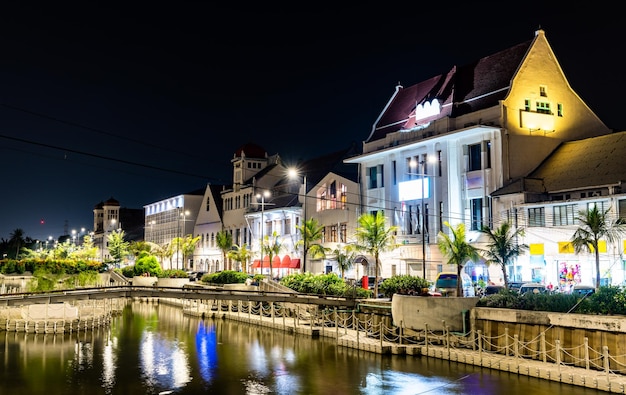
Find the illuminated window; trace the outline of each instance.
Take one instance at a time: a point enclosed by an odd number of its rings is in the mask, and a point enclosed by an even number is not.
[[[538,102],[540,101],[536,102],[536,111],[539,113],[547,114],[551,114],[550,107],[550,103],[548,102]]]
[[[574,225],[575,223],[575,218],[576,206],[572,204],[570,205],[565,205],[555,206],[553,209],[553,226]]]
[[[528,226],[533,227],[544,227],[545,225],[545,211],[543,207],[539,207],[541,208],[532,208],[528,209]]]
[[[340,194],[341,208],[343,210],[345,210],[347,206],[347,186],[343,184],[341,184],[341,196]]]

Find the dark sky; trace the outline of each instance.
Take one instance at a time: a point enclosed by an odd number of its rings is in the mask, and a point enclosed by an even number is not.
[[[253,141],[290,163],[343,149],[353,142],[362,143],[399,81],[405,87],[534,37],[535,29],[542,27],[573,89],[610,128],[626,130],[626,118],[621,116],[621,94],[626,86],[621,65],[626,32],[618,6],[562,8],[546,3],[503,8],[502,3],[457,6],[451,3],[423,7],[390,2],[366,5],[328,7],[300,4],[291,8],[268,8],[179,1],[113,5],[95,2],[76,3],[72,7],[51,3],[34,6],[15,2],[0,5],[0,154],[2,161],[2,203],[0,207],[0,238],[8,239],[14,229],[21,228],[31,238],[57,237],[72,229],[93,228],[93,206],[113,196],[124,207],[134,208],[206,186],[207,182],[228,184],[231,180],[231,160],[237,147]]]

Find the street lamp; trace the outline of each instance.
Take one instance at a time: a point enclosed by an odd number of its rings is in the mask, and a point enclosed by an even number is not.
[[[263,252],[264,228],[265,225],[264,220],[264,208],[266,204],[265,202],[265,198],[270,196],[269,191],[265,191],[256,195],[257,199],[261,199],[261,209],[260,232],[260,236],[261,234],[259,246],[260,250],[261,273],[263,272],[263,268],[264,250]],[[272,273],[270,273],[270,277],[272,277]]]
[[[306,233],[307,208],[306,206],[307,194],[307,176],[305,173],[303,176],[304,191],[303,192],[303,205],[302,203],[303,211],[304,221],[302,225],[303,227],[302,238],[303,236],[303,261],[302,272],[306,274],[306,267],[307,251],[308,241]],[[289,174],[291,178],[297,178],[298,174],[297,170],[293,169],[289,169]]]
[[[426,242],[426,233],[428,229],[426,225],[427,217],[425,211],[425,201],[426,199],[424,186],[425,182],[429,176],[426,174],[426,170],[425,165],[429,159],[425,155],[424,160],[418,162],[421,166],[421,173],[413,173],[409,172],[408,175],[415,175],[421,177],[421,219],[422,253],[423,279],[426,279],[426,254],[425,250]],[[409,163],[409,168],[417,168],[417,161],[412,159]],[[430,184],[429,187],[430,190]]]
[[[181,238],[182,238],[186,230],[186,216],[190,214],[188,210],[183,211],[183,207],[179,208],[180,211],[178,221],[179,222],[178,227],[178,239],[176,245],[177,243],[176,264],[176,269],[179,269],[180,251]],[[182,227],[183,229],[181,233],[181,231],[180,220],[181,216],[183,218],[182,221]],[[184,266],[184,261],[183,264]]]

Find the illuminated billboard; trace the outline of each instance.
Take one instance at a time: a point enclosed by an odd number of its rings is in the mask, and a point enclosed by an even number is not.
[[[422,190],[424,194],[424,198],[429,199],[429,178],[425,176],[425,178],[407,181],[398,183],[399,201],[404,201],[417,200],[422,199]]]

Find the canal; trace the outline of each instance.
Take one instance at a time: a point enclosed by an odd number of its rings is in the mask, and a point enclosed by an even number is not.
[[[0,394],[38,395],[75,394],[277,394],[338,395],[361,394],[433,394],[582,395],[608,394],[605,392],[442,360],[408,355],[382,355],[341,347],[324,338],[317,339],[220,319],[204,319],[184,315],[180,308],[157,303],[133,302],[126,306],[121,314],[113,318],[110,326],[64,334],[39,334],[19,332],[0,332]]]

